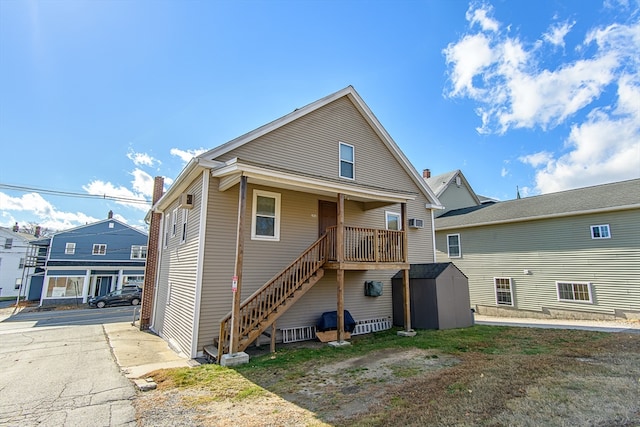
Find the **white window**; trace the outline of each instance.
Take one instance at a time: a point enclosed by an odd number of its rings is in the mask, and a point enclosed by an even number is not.
[[[270,240],[279,241],[280,233],[280,201],[281,195],[277,193],[268,192],[260,190],[254,190],[253,194],[252,217],[252,239],[257,240]]]
[[[6,238],[4,248],[7,249],[11,249],[12,247],[13,242],[13,238]]]
[[[181,239],[181,243],[183,243],[186,241],[187,233],[187,224],[188,210],[186,209],[182,209],[182,224]]]
[[[137,245],[132,245],[131,250],[131,254],[130,258],[133,259],[146,259],[147,257],[147,246]]]
[[[354,146],[341,142],[339,144],[340,173],[339,177],[350,179],[354,179],[354,166],[355,162],[354,155]]]
[[[401,216],[400,214],[386,211],[385,213],[386,227],[387,230],[402,230]]]
[[[496,305],[504,305],[513,306],[513,297],[512,278],[496,277],[494,279],[494,283],[496,299]]]
[[[170,223],[170,218],[171,217],[167,216],[165,221],[164,240],[164,248],[167,248],[168,244],[169,237]]]
[[[449,258],[457,258],[461,257],[461,253],[460,236],[459,234],[452,234],[447,236],[447,242],[448,254]]]
[[[107,246],[106,244],[95,244],[93,245],[92,254],[95,255],[105,255]]]
[[[65,254],[70,255],[71,255],[75,254],[76,244],[77,243],[73,243],[67,242],[65,248]]]
[[[176,209],[174,209],[172,213],[172,222],[171,237],[173,237],[176,235],[177,227],[177,222],[178,210]]]
[[[593,303],[590,282],[562,282],[556,282],[558,301],[576,302]]]
[[[611,238],[609,224],[606,224],[602,225],[595,225],[591,226],[591,238],[594,239],[607,239]]]

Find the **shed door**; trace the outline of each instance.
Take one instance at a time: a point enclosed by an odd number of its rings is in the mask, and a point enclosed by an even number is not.
[[[319,215],[319,236],[323,235],[328,227],[337,225],[337,203],[333,202],[320,200],[319,203]]]

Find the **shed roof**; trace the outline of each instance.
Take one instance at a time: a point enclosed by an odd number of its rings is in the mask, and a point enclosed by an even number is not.
[[[466,208],[449,211],[435,220],[436,230],[473,227],[503,223],[526,221],[546,218],[579,215],[599,212],[640,208],[640,179],[623,181],[570,190],[478,206],[479,210]]]
[[[449,262],[443,263],[437,263],[415,264],[410,264],[409,277],[411,279],[435,279],[441,274],[450,266],[452,266],[457,269],[457,268],[453,263]],[[398,271],[391,279],[399,279],[403,277],[403,271]]]

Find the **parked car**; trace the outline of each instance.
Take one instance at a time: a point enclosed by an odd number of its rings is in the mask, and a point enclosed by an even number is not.
[[[113,291],[105,295],[96,297],[90,298],[88,302],[91,307],[103,308],[107,306],[116,305],[137,305],[140,303],[142,290],[138,287],[127,287]]]

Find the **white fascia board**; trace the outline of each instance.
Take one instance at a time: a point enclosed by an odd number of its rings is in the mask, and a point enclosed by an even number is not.
[[[239,163],[237,159],[232,159],[223,167],[211,171],[212,176],[221,178],[221,184],[220,191],[223,191],[236,184],[239,174],[259,180],[263,180],[277,184],[293,186],[313,191],[324,192],[341,193],[356,198],[397,203],[401,203],[410,200],[415,200],[416,195],[411,193],[393,193],[382,190],[354,188],[350,186],[338,183],[325,181],[317,178],[308,177],[304,177],[280,171],[274,171],[261,168],[257,166]]]
[[[218,161],[207,160],[199,157],[193,157],[183,169],[179,175],[167,191],[157,202],[151,209],[157,212],[160,212],[168,206],[177,195],[184,191],[193,180],[196,179],[203,169],[210,169],[217,168],[225,164]]]

